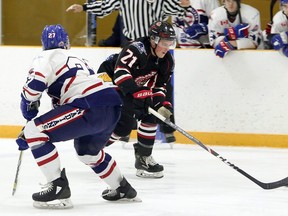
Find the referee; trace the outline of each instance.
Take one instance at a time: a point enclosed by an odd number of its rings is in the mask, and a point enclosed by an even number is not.
[[[66,11],[80,12],[84,11],[93,13],[98,17],[103,17],[108,15],[115,10],[119,10],[119,14],[122,16],[123,24],[123,33],[125,37],[129,40],[134,40],[137,38],[144,37],[148,36],[148,28],[153,22],[157,20],[162,21],[166,21],[169,16],[173,16],[184,17],[186,13],[186,7],[188,8],[190,4],[189,0],[124,0],[104,0],[100,1],[85,3],[82,5],[74,4],[68,7]]]

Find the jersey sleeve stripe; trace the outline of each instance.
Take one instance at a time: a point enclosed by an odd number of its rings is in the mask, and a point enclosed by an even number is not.
[[[65,87],[64,93],[65,92],[67,92],[69,88],[75,79],[76,77],[75,76],[71,78],[68,83]]]
[[[63,65],[63,67],[58,70],[55,74],[56,74],[56,76],[60,74],[63,69],[67,67],[67,65]]]
[[[129,74],[125,74],[119,77],[114,80],[116,84],[117,85],[118,85],[125,81],[129,79],[132,79],[132,76]]]
[[[33,97],[39,95],[39,93],[33,93],[29,91],[25,88],[23,86],[23,90],[25,93],[29,93],[27,94]]]
[[[45,77],[42,73],[38,72],[35,72],[36,77],[37,76],[41,76],[39,77],[45,78]]]

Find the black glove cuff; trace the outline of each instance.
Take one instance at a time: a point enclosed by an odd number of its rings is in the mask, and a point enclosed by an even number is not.
[[[83,7],[83,11],[87,11],[88,7],[87,9],[87,4],[85,3],[81,6]]]

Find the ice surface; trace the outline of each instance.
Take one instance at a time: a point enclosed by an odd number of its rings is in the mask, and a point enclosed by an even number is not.
[[[80,162],[75,154],[72,142],[64,142],[56,143],[60,156],[62,165],[66,170],[72,193],[71,199],[74,205],[74,209],[60,210],[43,210],[33,208],[31,194],[40,190],[39,183],[46,183],[45,179],[33,158],[30,150],[24,152],[17,190],[13,197],[12,190],[19,154],[14,139],[1,139],[0,164],[1,175],[0,188],[0,215],[19,215],[23,216],[44,215],[61,215],[77,216],[81,215],[118,216],[218,216],[288,216],[288,188],[284,187],[272,190],[264,190],[254,183],[215,157],[196,145],[175,144],[173,150],[166,144],[156,144],[153,154],[155,160],[164,165],[164,179],[143,179],[135,176],[134,161],[134,155],[131,143],[126,144],[127,149],[123,149],[121,143],[116,143],[105,150],[113,156],[125,176],[138,192],[138,196],[142,199],[143,203],[129,203],[109,202],[102,199],[100,195],[107,185],[97,177],[91,169]],[[209,146],[229,161],[262,182],[273,182],[288,176],[288,149]]]

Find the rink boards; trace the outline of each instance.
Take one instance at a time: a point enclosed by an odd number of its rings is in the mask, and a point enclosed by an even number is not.
[[[288,58],[283,57],[277,51],[236,51],[221,59],[215,56],[213,50],[190,50],[176,49],[174,53],[176,63],[174,80],[175,84],[175,110],[176,124],[204,143],[219,145],[288,147],[288,114],[287,110],[288,106]],[[41,47],[30,47],[0,46],[1,65],[0,82],[1,89],[0,94],[1,102],[0,137],[6,138],[16,137],[25,122],[21,115],[19,107],[21,88],[25,81],[29,65],[35,55],[41,51]],[[92,63],[93,68],[97,68],[108,55],[118,52],[119,48],[72,48],[75,53],[82,56]],[[40,113],[50,109],[50,100],[44,97],[41,103]],[[181,134],[176,133],[177,143],[192,143]],[[132,137],[136,136],[134,131]]]

